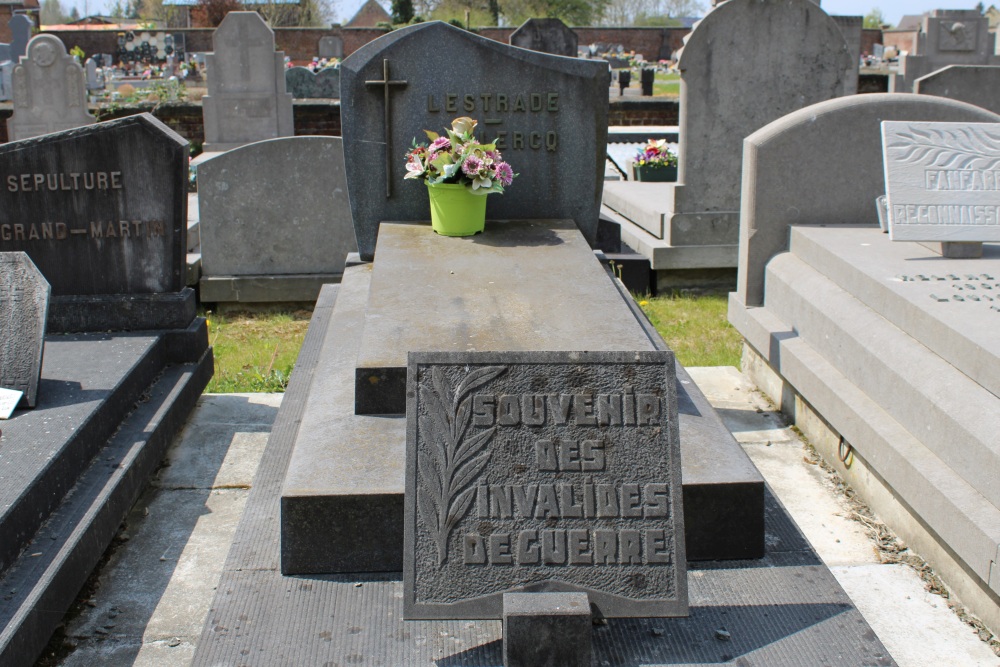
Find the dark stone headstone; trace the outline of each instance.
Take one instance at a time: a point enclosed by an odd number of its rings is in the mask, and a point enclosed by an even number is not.
[[[297,99],[308,99],[325,98],[340,99],[340,69],[335,67],[327,67],[315,73],[305,67],[294,67],[286,70],[285,75],[287,92]]]
[[[576,57],[578,53],[578,36],[558,18],[530,18],[510,35],[510,45],[535,51],[571,57]]]
[[[424,130],[443,132],[455,117],[468,116],[478,119],[477,137],[486,142],[496,139],[504,157],[521,176],[504,196],[490,195],[486,215],[491,219],[572,218],[592,245],[595,241],[604,175],[609,75],[605,63],[556,57],[507,46],[438,21],[398,29],[360,48],[341,65],[342,122],[345,155],[349,156],[348,184],[361,259],[372,259],[380,221],[412,221],[429,220],[428,194],[421,182],[404,182],[404,155],[413,140],[425,140]]]
[[[34,26],[33,22],[27,15],[21,14],[16,14],[10,20],[8,25],[11,31],[11,59],[16,63],[20,57],[26,54],[28,42],[31,40],[31,33]]]
[[[29,258],[22,252],[0,252],[0,388],[17,390],[23,392],[19,406],[35,408],[42,361],[43,345],[50,288],[48,283]]]
[[[52,286],[50,331],[118,330],[187,327],[194,315],[193,291],[185,289],[188,158],[187,141],[149,114],[141,114],[89,126],[0,145],[0,251],[22,251],[28,254]]]
[[[338,36],[325,36],[319,40],[318,47],[318,54],[320,58],[343,58],[344,52],[344,47],[342,38]]]
[[[409,618],[501,618],[503,595],[510,592],[585,592],[600,615],[634,617],[687,615],[687,598],[675,368],[672,352],[592,352],[410,353],[407,393],[407,453],[404,528],[404,617]]]

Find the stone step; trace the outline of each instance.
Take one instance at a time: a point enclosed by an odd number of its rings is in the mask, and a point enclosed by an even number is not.
[[[1000,508],[1000,440],[1000,400],[951,364],[905,333],[790,252],[774,257],[766,268],[767,308],[835,367],[851,382],[885,409],[887,413],[996,506]]]
[[[203,344],[198,361],[156,368],[154,374],[163,372],[153,382],[143,385],[141,395],[126,404],[132,413],[112,424],[113,435],[107,434],[100,438],[98,451],[91,461],[77,464],[72,487],[0,580],[0,628],[0,664],[13,666],[32,665],[107,548],[126,515],[162,459],[173,437],[179,432],[212,374],[213,360],[211,352]],[[83,356],[103,357],[95,340],[78,351]],[[117,397],[104,400],[93,398],[94,403],[126,403]]]
[[[797,335],[790,324],[779,318],[767,307],[746,308],[733,293],[730,298],[729,319],[745,336],[747,341],[820,414],[833,424],[862,460],[883,479],[906,509],[918,522],[929,527],[940,543],[946,545],[983,583],[1000,593],[1000,583],[993,564],[1000,561],[1000,510],[838,370],[803,338]]]

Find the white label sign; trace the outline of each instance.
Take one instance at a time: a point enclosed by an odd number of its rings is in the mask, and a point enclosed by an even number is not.
[[[0,388],[0,419],[9,419],[24,393],[17,390],[6,389]]]
[[[882,127],[883,151],[889,218],[890,239],[894,241],[1000,242],[1000,124],[884,121]]]

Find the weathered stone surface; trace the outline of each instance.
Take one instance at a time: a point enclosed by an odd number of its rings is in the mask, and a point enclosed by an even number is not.
[[[860,61],[862,55],[861,44],[863,25],[863,16],[850,16],[836,15],[831,17],[840,28],[846,42],[850,59],[845,76],[845,94],[852,94],[857,93]]]
[[[305,67],[293,67],[285,71],[286,86],[289,94],[298,99],[331,98],[336,99],[340,98],[340,69],[335,67],[327,67],[315,73]]]
[[[881,125],[890,240],[896,241],[980,242],[1000,240],[1000,172],[996,168],[1000,161],[1000,126],[995,123],[961,123],[901,121],[883,121]]]
[[[585,593],[504,593],[503,598],[503,642],[505,667],[537,667],[541,665],[589,665],[592,660],[592,645],[593,623],[588,597]]]
[[[241,11],[228,13],[213,35],[213,53],[206,54],[208,77],[208,93],[203,99],[205,151],[224,151],[252,142],[294,135],[292,97],[285,91],[284,52],[275,52],[274,33],[258,13]]]
[[[52,286],[54,318],[64,300],[86,316],[87,302],[120,323],[132,309],[143,310],[143,299],[176,295],[184,288],[188,142],[147,113],[0,146],[0,176],[4,185],[0,192],[0,251],[26,251]],[[100,316],[91,308],[91,325],[100,327]]]
[[[96,123],[96,118],[87,111],[84,70],[72,56],[68,55],[64,44],[53,35],[38,35],[28,44],[26,57],[22,57],[12,71],[13,115],[7,120],[8,136],[13,141]]]
[[[889,77],[889,92],[916,92],[915,83],[919,78],[950,65],[983,65],[1000,66],[1000,53],[995,51],[995,36],[990,30],[989,19],[977,10],[948,10],[938,9],[930,12],[922,17],[920,30],[917,35],[916,47],[912,53],[900,56],[896,73]]]
[[[558,18],[529,18],[516,30],[511,34],[509,42],[513,46],[555,55],[574,57],[578,56],[578,36]]]
[[[1000,113],[1000,66],[951,65],[916,79],[914,83],[914,92],[918,94],[928,94],[969,103],[986,109],[995,113]]]
[[[344,54],[344,50],[343,41],[341,37],[334,35],[321,37],[318,43],[318,54],[320,58],[342,58]]]
[[[340,66],[344,149],[353,164],[348,179],[361,259],[373,258],[379,222],[386,220],[407,221],[428,220],[429,208],[426,191],[421,182],[404,182],[405,168],[403,156],[413,140],[425,140],[424,129],[440,132],[457,116],[472,116],[480,122],[477,134],[482,141],[497,139],[505,158],[521,176],[503,196],[490,196],[486,213],[489,219],[572,218],[591,244],[595,242],[604,169],[609,73],[604,62],[559,58],[502,45],[438,21],[398,29],[360,48]]]
[[[12,74],[14,66],[13,62],[0,60],[0,101],[7,101],[11,99],[12,95]]]
[[[347,253],[356,250],[345,176],[342,140],[338,137],[309,136],[283,138],[259,142],[229,151],[204,162],[198,167],[199,209],[203,276],[250,276],[342,273]]]
[[[26,54],[28,45],[34,25],[30,17],[25,14],[15,14],[10,20],[8,24],[11,31],[11,52],[10,56],[13,61],[17,62],[20,57]]]
[[[473,352],[435,353],[410,354],[407,393],[407,461],[405,502],[404,615],[408,618],[501,618],[503,592],[585,592],[602,616],[682,616],[688,614],[674,360],[671,352]]]
[[[35,407],[41,370],[49,291],[49,284],[24,252],[0,252],[0,388],[12,389],[23,392],[20,403],[21,407]]]
[[[884,176],[881,148],[880,123],[884,120],[977,122],[1000,122],[1000,116],[971,105],[935,97],[898,94],[868,94],[833,100],[805,108],[770,124],[747,138],[744,144],[744,170],[748,177],[743,182],[737,298],[749,307],[763,304],[765,266],[774,255],[788,248],[788,227],[795,224],[856,225],[878,225],[878,217],[875,199],[884,194]],[[820,153],[825,157],[820,163],[814,159]]]

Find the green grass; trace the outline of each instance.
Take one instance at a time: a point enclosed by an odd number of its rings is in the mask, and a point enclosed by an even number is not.
[[[657,72],[654,80],[653,93],[655,97],[664,97],[679,98],[680,82],[680,77],[679,73],[666,74],[666,73]]]
[[[292,312],[262,313],[238,312],[216,313],[209,311],[202,314],[209,319],[209,338],[215,358],[215,374],[205,391],[215,393],[272,392],[283,392],[286,386],[303,341],[311,314],[307,309]]]
[[[741,337],[727,321],[727,295],[705,295],[701,296],[679,296],[637,297],[640,306],[677,356],[678,360],[686,367],[707,366],[740,366]]]

